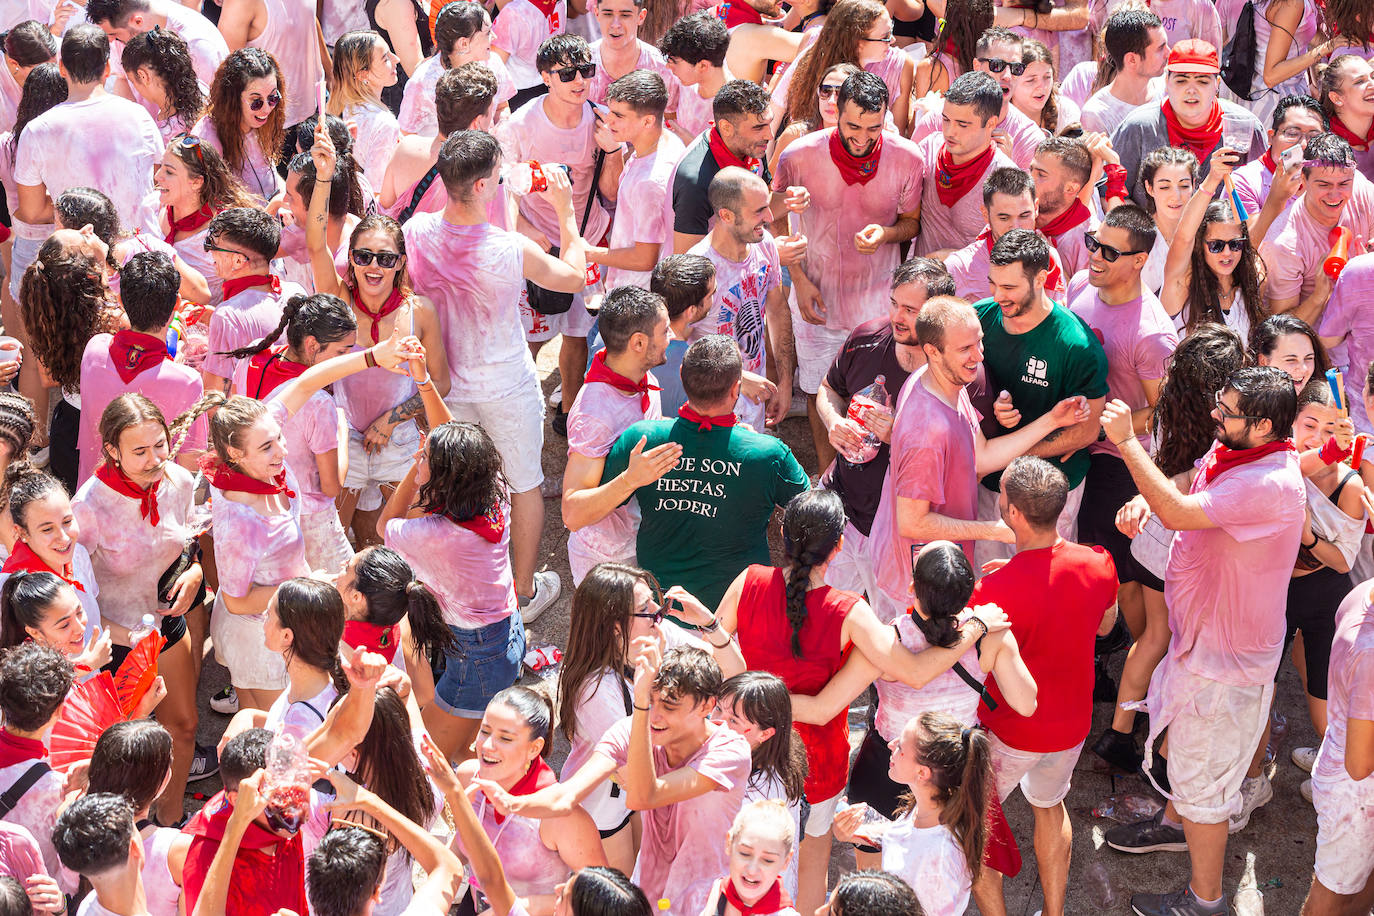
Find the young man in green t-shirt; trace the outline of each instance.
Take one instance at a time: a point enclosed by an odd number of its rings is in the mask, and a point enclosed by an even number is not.
[[[1046,413],[1067,396],[1082,395],[1089,400],[1090,416],[1080,424],[1055,431],[1026,453],[1055,461],[1069,479],[1070,493],[1057,528],[1065,540],[1076,540],[1077,517],[1089,460],[1086,448],[1097,438],[1108,388],[1106,351],[1091,329],[1065,306],[1050,300],[1044,289],[1050,263],[1049,243],[1036,232],[1017,228],[1002,235],[990,253],[989,279],[992,296],[975,304],[984,332],[984,359],[989,390],[1000,392],[995,408],[998,422],[984,422],[984,433],[990,438],[1018,429]],[[984,476],[979,492],[979,520],[999,519],[998,504],[1000,473]],[[1011,546],[982,540],[975,545],[976,564],[1011,556]]]
[[[622,433],[606,456],[600,486],[586,493],[594,502],[590,511],[607,514],[633,496],[638,501],[640,520],[637,541],[638,563],[656,576],[663,586],[680,585],[709,607],[717,606],[730,582],[749,565],[770,563],[766,527],[775,506],[784,506],[792,496],[809,488],[809,478],[784,442],[737,425],[733,410],[740,392],[742,366],[738,346],[727,336],[713,334],[694,343],[683,357],[680,376],[687,399],[676,420],[648,420],[635,423]]]

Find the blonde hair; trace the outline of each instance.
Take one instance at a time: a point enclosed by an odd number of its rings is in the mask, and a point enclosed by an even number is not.
[[[785,846],[785,855],[790,856],[795,850],[797,826],[784,801],[777,799],[769,799],[756,801],[743,806],[734,820],[727,836],[727,848],[732,848],[746,826],[755,827],[767,832],[775,833],[776,837]]]
[[[352,106],[379,102],[381,90],[372,90],[360,79],[360,74],[371,69],[374,50],[380,45],[384,50],[386,46],[379,33],[371,30],[356,30],[345,33],[335,44],[333,55],[333,83],[326,107],[327,113],[342,117],[345,110]]]

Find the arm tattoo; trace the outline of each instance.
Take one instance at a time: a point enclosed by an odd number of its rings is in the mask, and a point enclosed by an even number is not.
[[[387,422],[394,426],[421,415],[424,409],[422,396],[418,393],[393,408],[387,418]]]

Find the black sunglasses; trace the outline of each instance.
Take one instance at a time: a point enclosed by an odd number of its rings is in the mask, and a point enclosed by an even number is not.
[[[1232,252],[1239,253],[1245,249],[1247,241],[1243,238],[1234,238],[1226,240],[1205,240],[1205,246],[1208,252],[1215,254],[1221,253],[1224,249],[1229,248]]]
[[[1021,76],[1025,71],[1027,64],[1023,62],[1013,62],[1000,59],[977,58],[977,60],[985,64],[990,72],[994,74],[999,74],[1005,69],[1010,69],[1012,76]]]
[[[1147,252],[1141,250],[1123,251],[1109,245],[1099,242],[1092,233],[1084,233],[1085,246],[1090,254],[1101,252],[1103,259],[1109,263],[1114,263],[1123,255],[1135,255]]]
[[[369,267],[374,261],[383,269],[393,269],[399,262],[401,255],[395,252],[379,252],[366,249],[355,248],[350,250],[350,258],[353,264],[359,267]]]
[[[554,70],[561,82],[566,83],[572,82],[579,74],[585,79],[589,80],[595,77],[597,70],[595,63],[578,64],[559,68]]]
[[[264,105],[273,108],[277,107],[282,100],[282,96],[279,91],[273,90],[266,98],[260,97],[252,99],[249,103],[250,110],[255,112],[261,110]]]
[[[224,248],[215,244],[208,235],[203,241],[203,249],[206,251],[215,251],[223,253],[233,254],[247,257],[244,253],[236,250]]]
[[[841,86],[829,85],[821,84],[817,90],[819,98],[823,100],[827,100],[837,96]]]

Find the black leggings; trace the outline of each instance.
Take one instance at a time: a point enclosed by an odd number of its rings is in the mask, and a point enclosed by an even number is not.
[[[79,469],[78,432],[81,411],[68,402],[65,398],[61,398],[53,414],[50,426],[49,447],[49,471],[67,488],[68,494],[75,494]]]
[[[1353,587],[1350,575],[1338,572],[1328,567],[1323,567],[1305,576],[1290,579],[1286,612],[1287,626],[1284,649],[1286,656],[1297,631],[1302,630],[1308,695],[1323,700],[1327,699],[1329,659],[1335,632],[1335,616],[1338,609]]]

